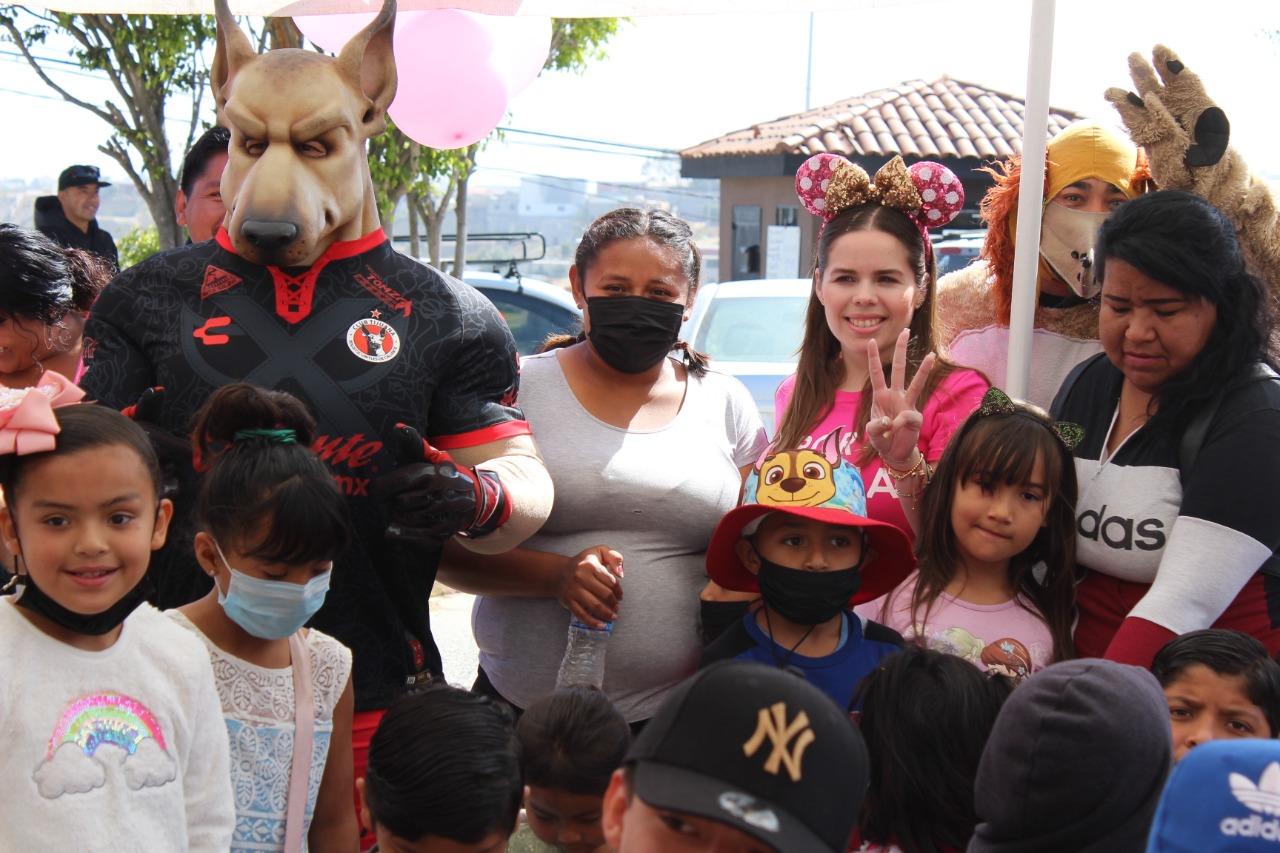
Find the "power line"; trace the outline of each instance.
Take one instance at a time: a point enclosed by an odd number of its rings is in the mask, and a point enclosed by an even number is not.
[[[621,189],[640,190],[656,194],[675,195],[717,201],[720,196],[711,194],[682,189],[663,189],[641,184],[632,184],[595,180],[596,185],[616,187]],[[496,171],[502,171],[529,177],[560,181],[591,180],[543,174],[502,167],[484,167]]]
[[[56,64],[71,66],[82,73],[89,74],[88,70],[83,68],[79,62],[55,57],[47,57],[35,54],[31,54],[34,59],[42,63],[46,62]],[[13,57],[17,58],[22,64],[28,64],[26,57],[20,52],[16,51],[0,50],[0,56]]]
[[[665,155],[669,157],[675,157],[679,155],[679,151],[672,149],[639,145],[582,137],[508,127],[499,127],[498,131],[536,136],[568,141],[651,152]]]
[[[655,159],[671,159],[679,157],[679,152],[673,149],[606,140],[505,126],[496,128],[499,132],[586,144],[599,147],[624,149],[630,151],[647,152],[643,155],[637,154],[628,156],[649,156]],[[49,63],[69,67],[65,69],[52,69],[64,73],[91,78],[106,83],[101,72],[85,68],[77,61],[57,57],[45,56],[33,53],[32,57],[40,64]],[[30,66],[29,60],[20,52],[11,50],[0,49],[0,57],[18,64]],[[567,150],[572,150],[596,153],[593,149],[570,146],[559,146]],[[534,143],[521,143],[516,144],[534,145]],[[24,93],[5,89],[18,94]]]
[[[628,205],[635,203],[633,198],[597,192],[590,195],[593,197]],[[564,191],[568,189],[562,185],[540,181],[530,177],[525,177],[526,182],[535,185]],[[704,217],[691,216],[681,213],[681,218],[687,221],[711,224],[719,221]],[[549,177],[554,179],[554,176],[543,176]],[[513,170],[500,170],[504,171],[515,171]]]
[[[652,160],[668,160],[666,156],[624,151],[612,151],[589,147],[552,143],[548,143],[511,139],[505,139],[501,141],[505,144],[556,150],[578,151],[606,156],[634,158]]]

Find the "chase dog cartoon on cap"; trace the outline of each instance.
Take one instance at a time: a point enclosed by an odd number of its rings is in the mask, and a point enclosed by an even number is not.
[[[222,197],[230,201],[226,227],[237,254],[254,263],[279,266],[309,266],[334,242],[355,240],[381,227],[364,142],[386,129],[386,109],[396,93],[397,78],[392,49],[396,0],[385,0],[376,19],[348,42],[336,58],[302,49],[276,49],[259,55],[232,15],[225,0],[216,0],[217,48],[210,77],[220,123],[231,131],[228,162],[221,181]]]
[[[859,472],[853,464],[843,458],[839,450],[842,430],[838,428],[822,442],[817,449],[788,450],[771,452],[749,473],[744,494],[755,498],[753,503],[783,507],[828,507],[845,509],[858,515],[866,516],[866,497]]]

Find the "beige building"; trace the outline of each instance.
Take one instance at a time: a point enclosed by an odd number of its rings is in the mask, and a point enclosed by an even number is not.
[[[818,222],[801,207],[794,190],[794,174],[807,157],[827,151],[848,157],[872,174],[896,153],[909,163],[922,159],[938,160],[958,175],[966,190],[966,210],[953,223],[953,227],[981,227],[976,208],[992,179],[979,169],[1018,152],[1023,131],[1023,100],[973,84],[944,77],[932,82],[914,81],[737,130],[681,151],[682,173],[687,178],[720,178],[720,280],[807,276]],[[1051,107],[1048,132],[1052,136],[1082,116]],[[770,225],[798,230],[773,230],[780,243],[770,253]]]

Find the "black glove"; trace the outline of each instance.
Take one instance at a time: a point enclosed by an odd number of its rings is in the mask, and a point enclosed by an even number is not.
[[[136,402],[120,411],[138,425],[147,435],[160,462],[162,474],[162,496],[171,498],[178,493],[182,481],[190,478],[193,464],[191,440],[187,437],[175,434],[159,426],[165,390],[160,386],[154,386],[143,391]]]
[[[510,516],[509,500],[497,474],[457,464],[448,453],[434,448],[412,427],[399,423],[387,444],[397,464],[396,470],[375,480],[370,493],[387,501],[390,513],[386,534],[389,539],[436,545],[457,534],[478,538],[495,530]]]

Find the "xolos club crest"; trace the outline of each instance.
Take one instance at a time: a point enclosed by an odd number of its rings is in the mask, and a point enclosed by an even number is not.
[[[346,333],[346,342],[353,354],[366,361],[377,363],[389,361],[398,355],[401,345],[400,337],[393,327],[377,318],[379,312],[375,310],[371,318],[358,320],[350,326]]]

